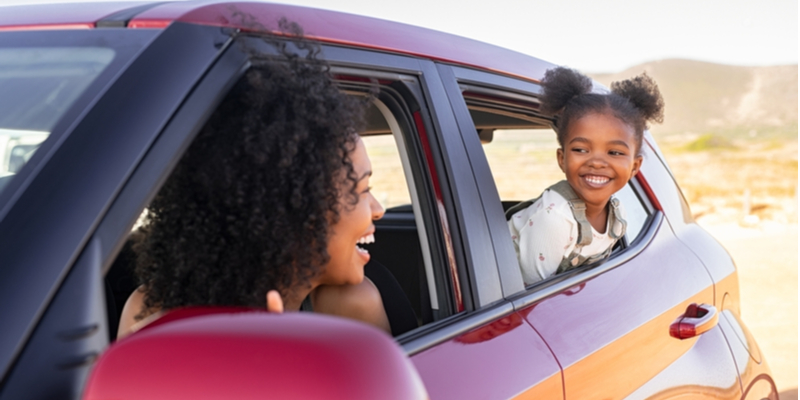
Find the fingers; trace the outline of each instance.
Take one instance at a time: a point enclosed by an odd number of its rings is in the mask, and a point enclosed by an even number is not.
[[[279,293],[275,290],[269,290],[266,296],[267,311],[271,312],[280,313],[284,313],[284,307],[282,299]]]

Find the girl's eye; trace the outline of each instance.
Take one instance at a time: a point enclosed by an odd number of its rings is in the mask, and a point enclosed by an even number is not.
[[[572,148],[571,151],[581,153],[586,153],[587,151],[586,149],[580,148]]]
[[[617,156],[623,156],[626,154],[623,152],[615,150],[611,150],[609,153],[610,155]]]
[[[369,193],[371,191],[372,187],[373,186],[367,186],[367,188],[361,193]]]

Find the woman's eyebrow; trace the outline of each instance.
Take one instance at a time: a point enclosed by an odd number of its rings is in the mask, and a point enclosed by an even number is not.
[[[368,177],[371,177],[373,173],[372,170],[368,170],[358,178],[358,181],[360,181]]]

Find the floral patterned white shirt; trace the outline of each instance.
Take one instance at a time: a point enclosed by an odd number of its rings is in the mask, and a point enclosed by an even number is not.
[[[556,271],[563,258],[569,256],[575,248],[578,234],[578,224],[575,220],[568,201],[559,194],[551,190],[546,190],[539,199],[529,207],[514,214],[508,222],[510,231],[519,262],[525,284],[530,285],[552,276]],[[592,227],[593,241],[579,250],[579,254],[588,257],[603,253],[606,249],[613,245],[615,241],[608,236],[608,227],[605,233],[599,233]],[[624,217],[624,210],[620,205],[620,211]]]

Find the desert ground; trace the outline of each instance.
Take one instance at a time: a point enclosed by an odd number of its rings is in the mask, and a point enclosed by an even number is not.
[[[798,396],[798,307],[797,136],[782,139],[726,141],[708,146],[708,137],[673,137],[662,141],[666,157],[691,206],[698,223],[705,228],[726,247],[736,263],[739,273],[742,317],[756,339],[771,369],[782,400],[796,400]]]
[[[701,219],[700,223],[718,239],[729,251],[737,264],[740,280],[742,318],[753,333],[771,369],[779,391],[781,400],[792,400],[798,398],[798,330],[797,326],[798,304],[797,300],[798,232],[797,224],[782,224],[767,222],[755,227],[743,227],[736,223],[718,223],[704,224]]]

